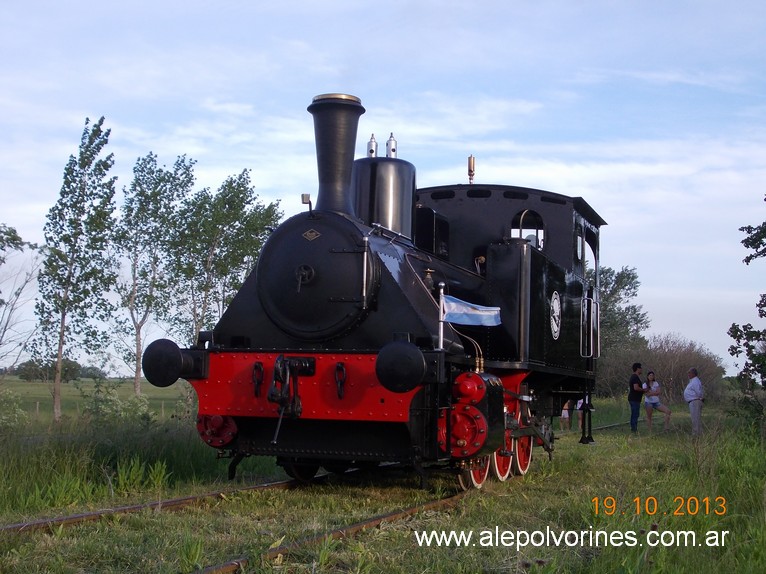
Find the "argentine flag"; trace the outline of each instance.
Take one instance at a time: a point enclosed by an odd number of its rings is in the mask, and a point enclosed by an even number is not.
[[[496,326],[501,324],[500,313],[500,307],[486,307],[463,301],[451,296],[443,295],[442,303],[443,313],[443,321],[453,323],[464,325],[483,326]]]

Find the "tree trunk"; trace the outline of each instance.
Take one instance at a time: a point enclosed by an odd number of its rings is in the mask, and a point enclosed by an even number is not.
[[[53,412],[54,422],[59,423],[62,417],[61,402],[61,387],[63,363],[63,353],[65,334],[66,311],[60,312],[60,320],[58,337],[56,362],[53,385]]]
[[[142,339],[140,325],[135,331],[135,355],[136,359],[134,371],[134,392],[137,397],[141,395],[141,378],[142,364],[141,366],[142,358]]]

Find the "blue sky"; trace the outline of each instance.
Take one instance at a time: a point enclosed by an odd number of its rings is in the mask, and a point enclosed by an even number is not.
[[[732,322],[760,324],[754,307],[765,284],[764,261],[744,265],[741,226],[766,221],[766,3],[759,1],[486,1],[470,3],[445,0],[368,2],[138,1],[121,4],[75,0],[65,3],[31,1],[0,6],[0,221],[15,227],[26,240],[41,241],[45,215],[58,198],[65,162],[77,149],[85,118],[106,117],[119,189],[128,186],[136,159],[153,151],[166,166],[183,154],[195,159],[199,187],[217,188],[227,176],[249,169],[262,201],[278,199],[288,216],[302,209],[299,195],[317,188],[312,119],[305,109],[315,94],[341,91],[359,96],[368,112],[360,119],[358,157],[372,131],[381,143],[394,131],[401,157],[416,165],[419,186],[466,182],[465,157],[476,155],[476,182],[524,185],[585,198],[609,224],[602,232],[602,263],[613,268],[636,267],[642,284],[637,301],[653,320],[650,334],[676,333],[705,346],[735,372],[726,331]]]

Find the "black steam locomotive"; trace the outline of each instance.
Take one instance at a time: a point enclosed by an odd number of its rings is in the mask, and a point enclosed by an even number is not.
[[[185,350],[168,340],[155,341],[144,351],[144,375],[153,385],[168,386],[181,377],[193,384],[199,399],[197,427],[202,440],[231,459],[230,477],[243,456],[274,456],[291,477],[310,480],[321,466],[333,471],[382,462],[410,464],[422,475],[437,470],[455,471],[463,488],[481,487],[490,472],[499,480],[529,471],[533,445],[553,451],[552,421],[567,400],[583,398],[587,407],[594,382],[594,363],[599,353],[597,273],[585,273],[598,270],[599,228],[606,222],[582,199],[524,187],[473,184],[473,157],[469,157],[469,183],[417,189],[414,165],[396,157],[394,135],[388,140],[386,157],[378,157],[374,136],[364,158],[353,160],[359,116],[365,112],[358,98],[341,93],[317,96],[307,109],[314,116],[319,182],[315,207],[307,193],[302,198],[307,210],[286,220],[269,236],[256,265],[213,331],[200,332],[197,345]],[[581,441],[590,441],[590,417],[587,411]]]

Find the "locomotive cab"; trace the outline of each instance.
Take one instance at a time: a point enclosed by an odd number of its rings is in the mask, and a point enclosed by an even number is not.
[[[599,226],[606,224],[584,200],[535,189],[505,186],[458,185],[419,189],[417,193],[415,244],[461,267],[472,270],[486,278],[484,298],[491,305],[499,306],[503,315],[504,334],[482,335],[488,342],[488,357],[523,368],[534,362],[538,368],[561,368],[593,374],[592,358],[597,357],[598,325],[597,311],[599,239]]]
[[[418,188],[415,198],[415,219],[414,240],[417,246],[459,266],[471,269],[476,267],[476,254],[486,250],[490,244],[509,242],[513,239],[522,239],[545,254],[551,260],[561,267],[585,277],[587,250],[591,250],[590,264],[596,268],[599,251],[599,227],[606,224],[584,199],[569,197],[541,190],[500,185],[468,185]]]

